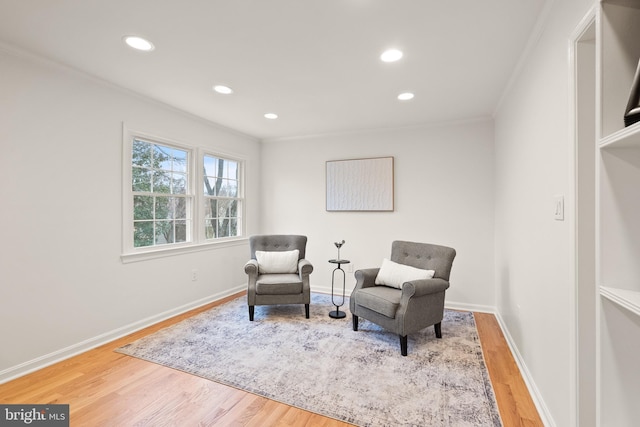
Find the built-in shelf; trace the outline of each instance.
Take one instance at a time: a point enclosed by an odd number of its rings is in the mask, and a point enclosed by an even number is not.
[[[639,316],[640,316],[640,291],[635,291],[622,289],[602,286],[600,288],[600,295],[601,295],[614,303],[630,311]]]
[[[631,95],[640,56],[640,0],[600,0],[596,22],[596,135],[597,201],[596,216],[597,224],[596,259],[599,284],[613,284],[620,287],[598,286],[600,304],[596,304],[596,315],[598,319],[597,343],[596,396],[597,420],[589,425],[624,427],[639,426],[640,408],[629,396],[640,396],[640,371],[637,366],[640,352],[640,269],[638,262],[640,255],[640,204],[640,123],[625,127],[624,117]]]
[[[639,122],[620,130],[600,140],[600,148],[640,148],[640,122]]]
[[[597,43],[599,47],[600,59],[600,138],[607,139],[621,131],[625,131],[624,118],[640,56],[640,24],[640,1],[634,0],[632,1],[607,1],[601,3],[600,23]]]

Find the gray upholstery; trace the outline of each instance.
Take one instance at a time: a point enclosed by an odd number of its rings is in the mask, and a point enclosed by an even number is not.
[[[432,279],[417,280],[404,283],[401,289],[375,285],[375,279],[380,268],[363,269],[355,272],[356,284],[350,298],[350,308],[353,318],[353,330],[358,331],[358,318],[361,317],[379,325],[386,329],[399,335],[402,355],[407,356],[407,336],[434,324],[437,338],[441,338],[441,323],[444,313],[445,290],[449,288],[449,280],[451,269],[456,252],[453,248],[431,244],[401,241],[393,241],[390,260],[399,263],[422,269],[436,271]]]
[[[299,235],[254,235],[249,240],[251,259],[245,264],[244,269],[248,277],[248,285],[247,296],[250,320],[254,321],[254,306],[259,305],[292,304],[305,304],[305,316],[309,319],[310,289],[309,276],[313,270],[312,264],[305,258],[307,237]],[[295,249],[299,251],[298,271],[293,274],[260,274],[256,258],[255,251],[290,251]]]

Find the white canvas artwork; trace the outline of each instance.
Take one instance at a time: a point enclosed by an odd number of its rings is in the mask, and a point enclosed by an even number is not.
[[[326,162],[326,211],[394,211],[394,157],[389,157],[377,158],[330,161]]]

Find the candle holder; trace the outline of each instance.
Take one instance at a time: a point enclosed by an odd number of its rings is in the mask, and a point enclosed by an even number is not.
[[[338,251],[337,258],[335,259],[340,260],[340,248],[345,244],[345,240],[340,241],[342,242],[334,242],[334,244],[336,247]]]
[[[340,258],[340,248],[345,244],[345,240],[334,243],[338,251],[337,259],[329,260],[330,263],[338,265],[332,272],[331,296],[331,300],[336,309],[328,314],[331,318],[340,319],[346,317],[346,313],[341,311],[340,308],[345,302],[345,296],[346,276],[344,271],[341,267],[341,264],[347,264],[351,262],[348,260],[344,260]],[[342,284],[342,299],[338,302],[335,300],[340,296],[335,294],[334,286],[336,273],[340,276],[341,274]]]

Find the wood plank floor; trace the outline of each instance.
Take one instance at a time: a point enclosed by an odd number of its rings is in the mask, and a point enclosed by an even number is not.
[[[240,293],[173,318],[33,373],[0,385],[0,404],[70,404],[71,427],[118,426],[285,426],[301,427],[305,426],[336,427],[350,425],[165,367],[113,352],[116,348],[198,313],[242,295]],[[491,314],[474,313],[485,359],[494,388],[504,426],[539,426],[543,425],[495,318]]]

